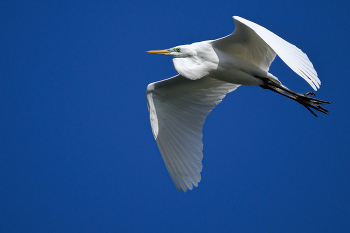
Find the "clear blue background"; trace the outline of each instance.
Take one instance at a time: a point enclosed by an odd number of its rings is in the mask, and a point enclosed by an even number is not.
[[[255,232],[350,232],[350,174],[349,71],[350,1],[331,0],[327,1],[306,0],[234,1],[223,0],[207,1],[63,1],[12,1],[0,2],[0,219],[0,232]],[[262,25],[305,51],[313,63],[322,82],[321,89],[316,93],[318,98],[331,101],[329,116],[321,115],[316,118],[300,105],[284,97],[257,87],[241,87],[227,97],[209,116],[204,126],[204,153],[202,179],[198,188],[186,193],[178,193],[169,176],[151,132],[145,95],[147,84],[176,75],[171,59],[165,56],[146,54],[146,50],[170,48],[177,45],[218,38],[230,34],[234,29],[233,15],[237,15]],[[269,70],[291,89],[303,93],[313,89],[277,58]]]

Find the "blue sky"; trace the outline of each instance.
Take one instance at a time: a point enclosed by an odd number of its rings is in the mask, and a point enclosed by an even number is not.
[[[348,232],[350,227],[349,114],[349,39],[350,18],[348,14],[349,1],[307,1],[303,0],[283,1],[278,0],[264,1],[187,1],[181,0],[176,2],[160,1],[58,1],[54,3],[35,1],[1,1],[0,6],[0,159],[0,232],[241,232]],[[233,15],[237,15],[262,25],[303,50],[313,63],[322,82],[321,89],[316,93],[318,98],[331,101],[329,116],[321,115],[316,118],[300,105],[284,97],[257,87],[241,87],[231,94],[209,115],[204,126],[204,152],[202,180],[197,188],[186,193],[178,193],[169,176],[153,137],[149,121],[145,95],[148,83],[168,78],[176,74],[170,57],[147,54],[146,50],[170,48],[177,45],[218,38],[230,34],[234,29]],[[312,89],[277,57],[269,71],[291,89],[303,93]]]

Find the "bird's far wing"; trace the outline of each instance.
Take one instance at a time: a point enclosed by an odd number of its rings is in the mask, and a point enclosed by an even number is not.
[[[147,102],[149,111],[152,130],[161,154],[166,165],[168,171],[178,191],[187,191],[187,186],[191,191],[194,183],[196,187],[201,179],[202,161],[203,156],[202,129],[205,119],[212,109],[222,101],[226,94],[236,89],[240,85],[231,84],[210,78],[205,78],[194,81],[187,79],[180,75],[178,75],[169,79],[149,84],[147,88]]]
[[[251,62],[263,70],[268,71],[271,64],[274,59],[276,54],[295,72],[309,83],[315,91],[320,87],[321,83],[313,66],[306,54],[301,51],[301,50],[265,28],[257,24],[237,16],[233,17],[235,24],[235,31],[230,35],[213,41],[213,46],[222,51],[240,56]]]

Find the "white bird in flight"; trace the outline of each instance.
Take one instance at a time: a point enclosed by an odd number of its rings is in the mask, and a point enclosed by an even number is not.
[[[219,104],[227,93],[231,92],[241,85],[258,86],[278,93],[296,101],[304,106],[313,114],[317,116],[312,109],[328,114],[328,110],[319,105],[329,103],[309,96],[314,93],[300,94],[292,91],[282,85],[280,81],[268,71],[271,64],[277,54],[291,69],[308,82],[315,91],[319,88],[321,83],[313,66],[306,54],[296,47],[265,28],[257,24],[234,15],[235,30],[232,34],[219,39],[199,42],[188,45],[183,45],[168,49],[148,51],[150,53],[174,56],[173,62],[177,75],[171,78],[149,84],[146,95],[152,131],[168,171],[178,191],[186,192],[188,187],[191,191],[194,184],[197,188],[201,178],[203,152],[202,129],[205,119],[215,106]]]

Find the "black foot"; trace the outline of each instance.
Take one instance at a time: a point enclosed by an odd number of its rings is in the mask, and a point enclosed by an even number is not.
[[[329,104],[332,102],[320,100],[309,96],[311,95],[315,97],[317,96],[312,92],[311,91],[304,94],[300,94],[292,91],[266,78],[262,78],[262,79],[265,83],[265,85],[261,86],[262,88],[267,89],[268,89],[282,95],[294,100],[301,104],[310,111],[313,115],[317,117],[317,116],[312,109],[316,110],[325,114],[328,114],[329,111],[321,106],[323,104]]]
[[[315,93],[314,93],[311,91],[308,92],[304,94],[305,96],[312,95],[315,97],[316,97]]]

